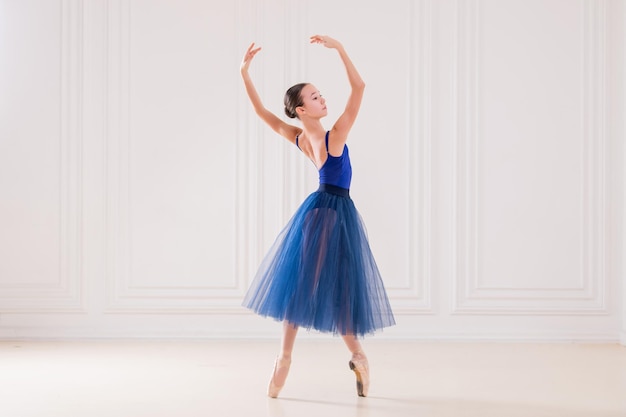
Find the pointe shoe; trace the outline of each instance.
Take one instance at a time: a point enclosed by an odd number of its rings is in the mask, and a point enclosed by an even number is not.
[[[275,379],[279,370],[284,370],[285,375],[285,379],[286,379],[291,363],[291,359],[283,359],[277,358],[274,365],[274,369],[272,375],[268,388],[268,396],[272,398],[277,398],[280,392],[284,385],[284,380],[281,385],[276,385]]]
[[[366,397],[368,393],[370,381],[369,374],[369,368],[367,359],[364,354],[360,353],[357,357],[353,356],[349,363],[350,369],[355,372],[357,381],[356,382],[358,396],[362,397]]]

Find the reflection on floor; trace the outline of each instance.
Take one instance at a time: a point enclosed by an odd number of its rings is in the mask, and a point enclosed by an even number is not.
[[[393,341],[368,339],[363,342],[373,371],[369,398],[357,398],[353,373],[348,369],[349,354],[338,337],[325,340],[298,340],[289,377],[279,399],[268,399],[265,394],[278,345],[277,341],[212,341],[0,342],[0,417],[159,417],[214,416],[331,417],[422,416],[453,417],[609,417],[626,416],[626,348],[616,345],[568,344],[442,343]]]

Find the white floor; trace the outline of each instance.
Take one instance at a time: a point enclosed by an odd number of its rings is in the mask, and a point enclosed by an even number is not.
[[[0,342],[0,416],[5,417],[127,417],[245,416],[296,417],[374,417],[379,416],[496,417],[603,417],[626,416],[626,348],[617,345],[442,343],[396,342],[367,339],[364,343],[372,370],[372,384],[369,398],[357,398],[353,374],[347,366],[349,356],[339,339],[330,337],[326,340],[298,340],[288,381],[279,399],[268,399],[265,394],[277,346],[274,341],[107,342]]]

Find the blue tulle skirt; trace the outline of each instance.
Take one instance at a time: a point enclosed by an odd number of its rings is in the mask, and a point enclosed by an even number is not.
[[[308,196],[279,235],[264,259],[245,297],[243,305],[257,313],[281,321],[285,320],[300,327],[338,334],[352,334],[361,336],[396,323],[393,315],[380,274],[371,251],[363,223],[346,189],[326,185],[322,185],[319,190]]]

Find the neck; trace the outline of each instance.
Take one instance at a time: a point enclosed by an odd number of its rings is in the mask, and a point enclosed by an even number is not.
[[[321,119],[305,119],[301,121],[303,126],[303,130],[307,136],[316,136],[321,133],[325,133],[325,130],[320,120]]]

